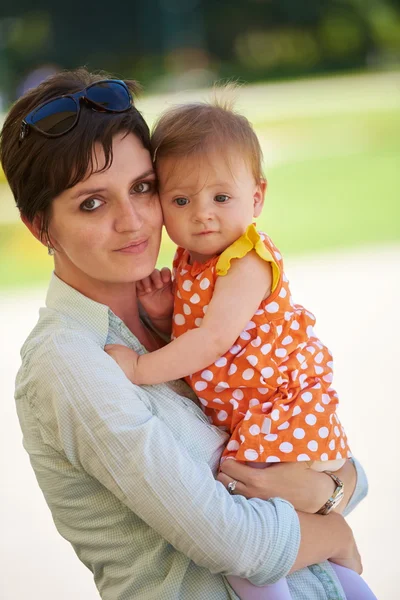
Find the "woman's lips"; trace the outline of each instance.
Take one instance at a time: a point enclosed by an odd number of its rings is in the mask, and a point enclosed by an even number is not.
[[[143,252],[148,246],[148,239],[145,240],[137,242],[133,242],[121,248],[116,250],[116,252],[127,254],[139,254]]]

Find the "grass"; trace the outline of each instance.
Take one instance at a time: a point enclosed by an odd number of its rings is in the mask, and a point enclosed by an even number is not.
[[[400,162],[400,110],[373,110],[356,113],[292,118],[270,121],[261,117],[254,125],[263,145],[269,186],[264,211],[258,222],[259,228],[267,231],[285,254],[309,253],[365,245],[400,241],[400,186],[398,173]],[[30,286],[47,280],[52,268],[52,263],[45,250],[18,221],[0,224],[0,287]],[[170,264],[174,249],[171,243],[165,235],[158,265]],[[13,202],[3,187],[2,202]]]

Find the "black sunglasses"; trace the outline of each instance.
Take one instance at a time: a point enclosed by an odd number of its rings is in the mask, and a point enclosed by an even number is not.
[[[124,81],[114,79],[112,80],[102,80],[94,83],[86,88],[75,93],[57,97],[45,102],[36,108],[26,116],[22,122],[19,138],[21,142],[26,136],[31,128],[48,137],[59,137],[70,131],[77,123],[79,118],[81,101],[87,103],[93,110],[101,112],[119,113],[127,111],[133,106],[132,95]]]

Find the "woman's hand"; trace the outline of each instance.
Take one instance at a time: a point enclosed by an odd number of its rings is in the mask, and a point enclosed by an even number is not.
[[[134,383],[138,383],[135,380],[135,371],[137,367],[138,363],[139,355],[133,350],[125,346],[118,344],[110,344],[106,345],[104,349],[107,354],[113,358],[124,372],[128,379]]]
[[[171,273],[170,269],[166,267],[160,270],[156,269],[147,277],[136,283],[137,294],[141,304],[156,327],[159,327],[159,321],[170,321],[172,315],[174,302]]]
[[[335,485],[331,478],[327,475],[310,469],[306,463],[277,463],[267,468],[261,469],[251,467],[229,459],[223,462],[217,478],[226,486],[233,480],[237,481],[235,492],[249,498],[255,497],[266,500],[273,497],[278,497],[288,500],[299,511],[314,513],[319,510],[334,491]],[[335,473],[344,482],[345,496],[337,508],[337,512],[343,511],[352,495],[356,484],[356,472],[353,463],[347,460],[344,466]]]

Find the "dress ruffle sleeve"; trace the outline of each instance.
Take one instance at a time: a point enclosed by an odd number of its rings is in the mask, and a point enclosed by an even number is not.
[[[271,264],[272,272],[272,284],[271,293],[275,290],[278,285],[280,277],[280,268],[272,254],[267,247],[260,235],[256,229],[253,223],[247,229],[243,235],[239,238],[221,254],[216,265],[216,274],[219,276],[225,276],[230,269],[232,260],[242,258],[251,251],[254,250],[260,258]]]

